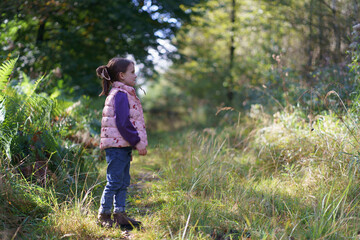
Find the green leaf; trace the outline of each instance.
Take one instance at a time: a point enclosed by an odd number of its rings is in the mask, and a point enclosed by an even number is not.
[[[6,111],[5,104],[5,100],[3,100],[0,104],[0,124],[2,124],[5,119]]]
[[[0,90],[3,90],[5,86],[8,81],[9,77],[13,70],[18,59],[18,57],[14,59],[6,60],[0,67]]]

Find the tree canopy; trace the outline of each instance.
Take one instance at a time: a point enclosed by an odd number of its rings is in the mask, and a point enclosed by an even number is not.
[[[151,0],[134,0],[130,1],[120,0],[115,1],[109,0],[88,0],[84,1],[70,0],[50,0],[46,1],[40,0],[29,1],[23,0],[5,0],[0,3],[0,24],[1,28],[0,43],[2,47],[0,50],[2,61],[10,55],[20,55],[21,69],[29,74],[49,73],[53,71],[64,80],[59,83],[53,83],[69,86],[81,93],[94,94],[98,93],[99,84],[95,79],[94,71],[98,65],[106,64],[111,57],[132,54],[136,60],[145,66],[144,72],[149,75],[153,73],[153,62],[148,56],[149,47],[156,49],[160,46],[158,39],[170,39],[181,25],[189,20],[189,12],[184,11],[190,6],[195,5],[198,1],[183,0],[179,1]]]

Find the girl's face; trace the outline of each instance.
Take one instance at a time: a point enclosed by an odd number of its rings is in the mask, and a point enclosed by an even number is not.
[[[129,65],[126,72],[125,73],[121,72],[118,74],[120,74],[120,78],[123,83],[129,86],[132,86],[132,88],[135,84],[137,76],[135,73],[135,69],[134,64],[129,64]]]

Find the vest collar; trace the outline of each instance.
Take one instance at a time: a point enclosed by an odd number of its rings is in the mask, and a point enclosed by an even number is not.
[[[123,83],[119,81],[116,81],[112,83],[112,87],[117,88],[123,89],[124,90],[128,92],[128,93],[132,95],[136,95],[135,90],[133,87],[126,85]]]

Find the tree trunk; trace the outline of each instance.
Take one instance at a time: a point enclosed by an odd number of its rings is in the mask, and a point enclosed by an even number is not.
[[[40,20],[40,24],[38,29],[36,41],[36,45],[40,45],[43,41],[44,39],[45,29],[46,19],[42,20]]]
[[[230,48],[229,70],[229,84],[227,87],[227,97],[229,102],[231,103],[233,98],[233,89],[232,91],[233,85],[233,81],[234,83],[233,77],[232,70],[233,72],[234,56],[235,48],[234,44],[235,26],[235,14],[236,0],[232,0],[231,13],[231,17],[230,15],[231,21],[231,25]]]
[[[307,53],[308,54],[307,69],[308,70],[310,69],[312,65],[313,55],[313,25],[313,0],[311,0],[310,3],[309,24],[309,39]]]
[[[332,0],[332,7],[333,21],[332,25],[336,43],[335,44],[335,49],[333,57],[335,63],[338,63],[341,59],[341,34],[337,17],[337,9],[336,4],[337,0]]]
[[[325,55],[326,51],[325,48],[324,29],[324,21],[323,8],[321,1],[318,6],[319,7],[318,16],[318,44],[319,50],[318,63],[322,65],[324,62],[325,64]]]

